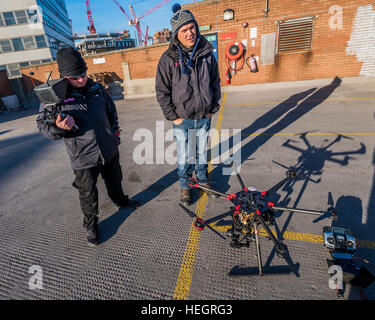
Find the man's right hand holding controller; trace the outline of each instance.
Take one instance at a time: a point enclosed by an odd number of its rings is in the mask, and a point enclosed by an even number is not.
[[[57,127],[64,130],[68,130],[68,131],[72,129],[74,125],[74,120],[72,116],[68,115],[67,116],[63,118],[59,113],[58,115],[55,123]]]

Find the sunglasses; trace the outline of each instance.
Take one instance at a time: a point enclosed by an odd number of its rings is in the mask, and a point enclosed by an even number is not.
[[[80,78],[85,78],[87,76],[86,72],[85,74],[78,76],[69,76],[68,78],[71,80],[78,80]]]

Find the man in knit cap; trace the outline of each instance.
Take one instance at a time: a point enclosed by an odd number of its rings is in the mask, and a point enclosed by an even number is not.
[[[57,61],[60,77],[66,79],[67,85],[66,103],[63,107],[54,124],[45,121],[45,114],[41,114],[37,119],[38,129],[45,137],[54,140],[63,138],[73,171],[75,175],[73,186],[78,189],[80,203],[83,214],[83,225],[87,231],[87,239],[90,244],[97,245],[99,241],[98,216],[98,191],[96,186],[99,173],[104,180],[108,194],[117,207],[135,207],[139,205],[138,201],[129,199],[124,193],[122,187],[122,171],[120,166],[118,145],[120,144],[120,132],[117,113],[114,102],[102,85],[93,81],[87,77],[87,66],[80,53],[72,47],[64,47],[57,52]]]
[[[211,188],[208,182],[207,147],[208,134],[210,129],[212,115],[220,109],[219,101],[221,97],[220,80],[217,62],[213,54],[213,47],[199,32],[199,28],[196,19],[190,11],[182,8],[178,3],[172,7],[173,13],[171,21],[173,36],[169,47],[160,59],[157,70],[156,79],[156,92],[157,100],[166,119],[173,122],[174,136],[177,142],[178,174],[181,189],[180,200],[184,205],[191,205],[191,194],[189,186],[189,179],[195,170],[196,177],[202,185]],[[196,137],[196,144],[192,145],[194,133]],[[207,193],[212,197],[216,197],[213,193]],[[195,150],[196,156],[192,157]]]

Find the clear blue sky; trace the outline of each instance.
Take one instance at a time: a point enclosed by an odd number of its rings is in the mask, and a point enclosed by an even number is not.
[[[135,26],[129,26],[126,17],[112,0],[90,0],[90,4],[95,28],[97,32],[120,32],[125,29],[130,31],[131,37],[135,37]],[[172,13],[172,6],[176,3],[185,4],[195,2],[192,0],[172,0],[144,18],[140,22],[142,33],[145,34],[147,24],[149,27],[149,35],[152,35],[156,32],[164,28],[171,29],[170,20]],[[86,10],[86,0],[65,0],[69,16],[73,24],[73,32],[79,34],[88,33],[87,26],[89,25]],[[139,16],[163,0],[117,0],[131,18],[131,13],[129,8],[130,3],[138,17]]]

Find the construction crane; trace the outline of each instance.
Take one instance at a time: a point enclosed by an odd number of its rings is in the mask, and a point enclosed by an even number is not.
[[[115,3],[126,16],[129,21],[129,25],[134,25],[137,31],[137,35],[138,45],[140,45],[144,40],[144,45],[147,45],[148,35],[148,29],[149,27],[147,26],[146,30],[146,34],[145,37],[142,33],[140,25],[140,19],[141,19],[150,14],[162,6],[171,1],[169,0],[165,0],[156,5],[141,15],[137,17],[136,13],[131,5],[129,5],[129,8],[132,14],[133,18],[134,19],[131,18],[116,0],[113,0]]]
[[[89,24],[88,29],[91,34],[95,34],[97,33],[95,28],[91,12],[91,8],[90,5],[89,0],[84,0],[86,1],[87,13]]]

